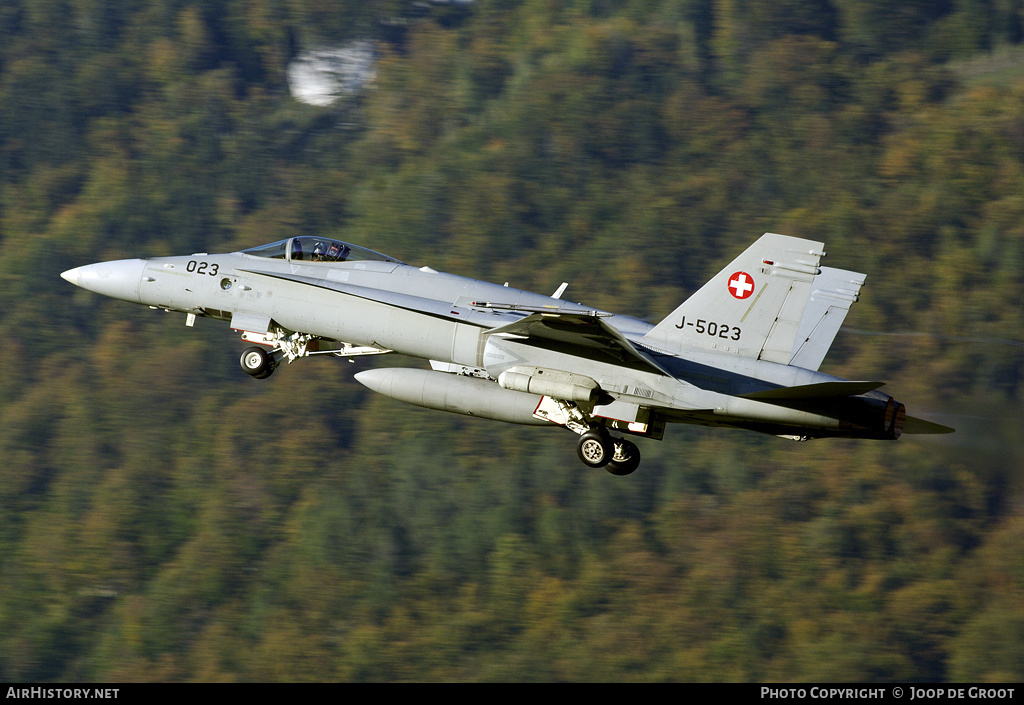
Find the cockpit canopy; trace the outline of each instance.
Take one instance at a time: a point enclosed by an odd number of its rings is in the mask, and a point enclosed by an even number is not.
[[[318,262],[381,261],[402,264],[398,260],[366,248],[327,238],[314,236],[299,236],[244,250],[243,253],[254,256],[278,259],[285,259],[289,261]]]

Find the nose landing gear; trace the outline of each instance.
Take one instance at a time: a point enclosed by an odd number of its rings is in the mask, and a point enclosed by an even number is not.
[[[364,346],[343,342],[329,340],[305,333],[290,332],[273,325],[267,333],[242,332],[242,339],[248,342],[262,343],[248,348],[241,355],[240,364],[244,372],[257,379],[266,379],[286,359],[289,363],[297,359],[317,355],[330,355],[338,357],[349,357],[384,354],[392,351],[374,345]],[[269,352],[265,346],[271,346]]]
[[[257,379],[264,379],[270,376],[280,363],[280,358],[260,347],[255,346],[245,349],[240,358],[240,365],[245,372]]]

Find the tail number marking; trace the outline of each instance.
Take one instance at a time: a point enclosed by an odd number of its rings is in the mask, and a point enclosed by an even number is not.
[[[732,326],[702,319],[695,321],[687,321],[685,315],[679,324],[675,326],[678,329],[683,329],[687,327],[693,328],[696,333],[729,340],[739,341],[741,338],[741,329],[737,326]]]

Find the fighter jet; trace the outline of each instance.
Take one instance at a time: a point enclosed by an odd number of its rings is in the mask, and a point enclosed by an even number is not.
[[[87,290],[153,308],[185,313],[190,327],[198,316],[226,321],[251,345],[240,356],[241,369],[258,380],[268,378],[280,364],[314,355],[353,356],[399,353],[429,361],[430,369],[401,367],[367,369],[354,375],[358,381],[374,391],[413,405],[513,423],[566,428],[578,434],[577,452],[583,463],[622,476],[634,472],[641,461],[638,446],[626,437],[662,439],[669,422],[738,428],[796,440],[833,437],[897,440],[903,433],[952,433],[953,429],[907,415],[904,405],[879,389],[883,382],[846,380],[817,371],[853,303],[857,301],[866,275],[822,266],[824,243],[767,232],[658,324],[564,300],[565,283],[549,296],[410,265],[370,249],[325,237],[297,236],[238,252],[119,260],[86,265],[63,272],[62,278]]]

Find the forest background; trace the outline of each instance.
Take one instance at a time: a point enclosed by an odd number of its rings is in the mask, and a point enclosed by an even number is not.
[[[0,680],[512,680],[915,681],[1024,679],[1024,404],[1024,12],[1021,0],[491,0],[468,2],[240,0],[0,0]],[[61,281],[61,270],[104,259],[237,250],[301,233],[336,236],[415,264],[544,292],[570,281],[568,296],[600,308],[657,320],[766,230],[823,240],[831,265],[868,273],[867,283],[822,370],[854,379],[879,379],[911,409],[959,429],[949,438],[794,443],[744,432],[671,427],[664,442],[644,442],[642,469],[626,479],[581,467],[570,435],[420,410],[370,393],[351,378],[359,368],[419,362],[306,360],[255,382],[236,366],[243,344],[226,327],[101,298]],[[288,67],[302,51],[349,42],[372,47],[374,79],[326,108],[306,105],[289,94]]]

